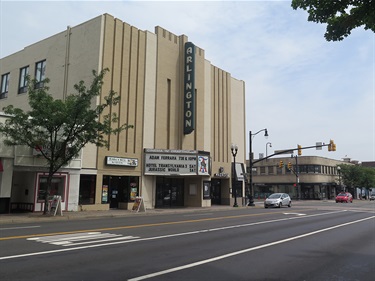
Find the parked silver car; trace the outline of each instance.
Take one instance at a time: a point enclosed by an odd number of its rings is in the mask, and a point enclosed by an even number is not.
[[[264,203],[264,207],[266,208],[271,207],[276,207],[281,208],[282,206],[286,206],[291,207],[292,203],[292,201],[289,195],[285,193],[274,193],[269,196],[269,197],[265,199]]]

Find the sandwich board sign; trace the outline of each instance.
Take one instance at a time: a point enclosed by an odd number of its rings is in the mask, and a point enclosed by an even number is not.
[[[142,197],[136,197],[134,203],[133,208],[132,206],[132,211],[138,212],[141,211],[145,212],[146,210],[143,199]]]
[[[52,216],[56,216],[57,212],[58,213],[62,216],[62,203],[61,196],[59,195],[54,195],[50,203],[51,204],[50,213],[54,215]]]

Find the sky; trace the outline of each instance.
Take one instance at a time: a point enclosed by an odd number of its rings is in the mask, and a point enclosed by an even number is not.
[[[351,35],[342,41],[336,42],[327,42],[324,37],[325,25],[307,21],[307,12],[303,10],[292,10],[290,1],[128,1],[16,1],[0,0],[0,59],[21,50],[25,47],[74,26],[105,13],[108,13],[137,28],[154,32],[157,25],[177,35],[186,35],[191,42],[205,50],[206,59],[216,66],[230,73],[234,78],[245,81],[246,93],[246,112],[247,156],[250,130],[253,134],[267,127],[269,138],[265,138],[263,132],[253,136],[252,141],[254,157],[258,158],[259,153],[271,155],[276,150],[295,149],[299,143],[302,147],[313,146],[318,142],[327,144],[332,138],[338,149],[330,153],[325,146],[322,150],[306,149],[302,151],[302,156],[318,156],[341,160],[345,158],[360,161],[375,161],[375,33],[360,27],[352,31]]]

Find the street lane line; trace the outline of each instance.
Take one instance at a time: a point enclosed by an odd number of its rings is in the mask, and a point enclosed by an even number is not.
[[[25,257],[49,254],[61,252],[86,249],[121,244],[145,241],[149,241],[168,238],[198,234],[209,232],[218,231],[237,228],[245,227],[270,223],[291,220],[324,215],[328,215],[339,212],[331,212],[329,213],[323,213],[300,217],[296,217],[279,219],[275,220],[263,221],[252,223],[215,228],[187,232],[183,233],[171,234],[159,236],[154,237],[142,238],[131,240],[121,241],[108,243],[91,245],[71,248],[67,249],[53,250],[24,254],[9,256],[0,257],[0,260],[19,258]]]
[[[145,275],[129,279],[127,281],[138,281],[156,277],[178,271],[198,266],[216,261],[238,255],[275,245],[284,243],[303,238],[320,233],[338,228],[375,218],[375,216],[370,217],[351,222],[346,223],[330,227],[308,233],[273,242],[265,244],[250,248],[245,249],[227,254],[208,259],[177,267]]]
[[[178,224],[193,223],[209,221],[228,219],[234,219],[244,217],[251,217],[267,215],[271,215],[277,213],[282,213],[280,212],[267,212],[269,213],[252,214],[238,215],[234,216],[230,216],[211,218],[206,218],[191,220],[165,222],[148,224],[138,225],[123,226],[115,227],[102,228],[89,230],[83,230],[63,232],[40,234],[25,235],[19,236],[0,237],[0,241],[17,239],[32,238],[32,237],[47,236],[59,235],[64,234],[83,233],[91,231],[98,231],[96,232],[105,231],[118,230],[138,228],[149,227]],[[318,215],[333,214],[343,212],[342,210],[337,210],[332,212],[316,214]],[[305,217],[314,216],[314,215],[310,215]]]
[[[39,228],[42,226],[21,226],[23,227],[18,227],[4,228],[0,228],[0,231],[7,230],[13,230],[22,229],[35,228]]]
[[[307,214],[299,213],[294,213],[288,212],[283,214],[288,215],[295,215],[300,216],[304,216]]]

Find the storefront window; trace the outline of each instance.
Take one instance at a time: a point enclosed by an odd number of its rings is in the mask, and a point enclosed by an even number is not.
[[[49,196],[59,195],[61,196],[61,200],[64,201],[65,189],[65,177],[54,177],[52,178],[51,187],[49,192]],[[47,176],[40,176],[39,179],[38,197],[38,201],[41,202],[45,200],[45,196],[47,192]]]
[[[96,183],[96,175],[81,175],[80,180],[79,200],[79,204],[83,205],[88,204],[95,204]]]
[[[139,196],[139,177],[119,176],[115,176],[103,175],[102,198],[102,204],[110,203],[110,208],[118,208],[119,202],[133,202],[137,196]]]

